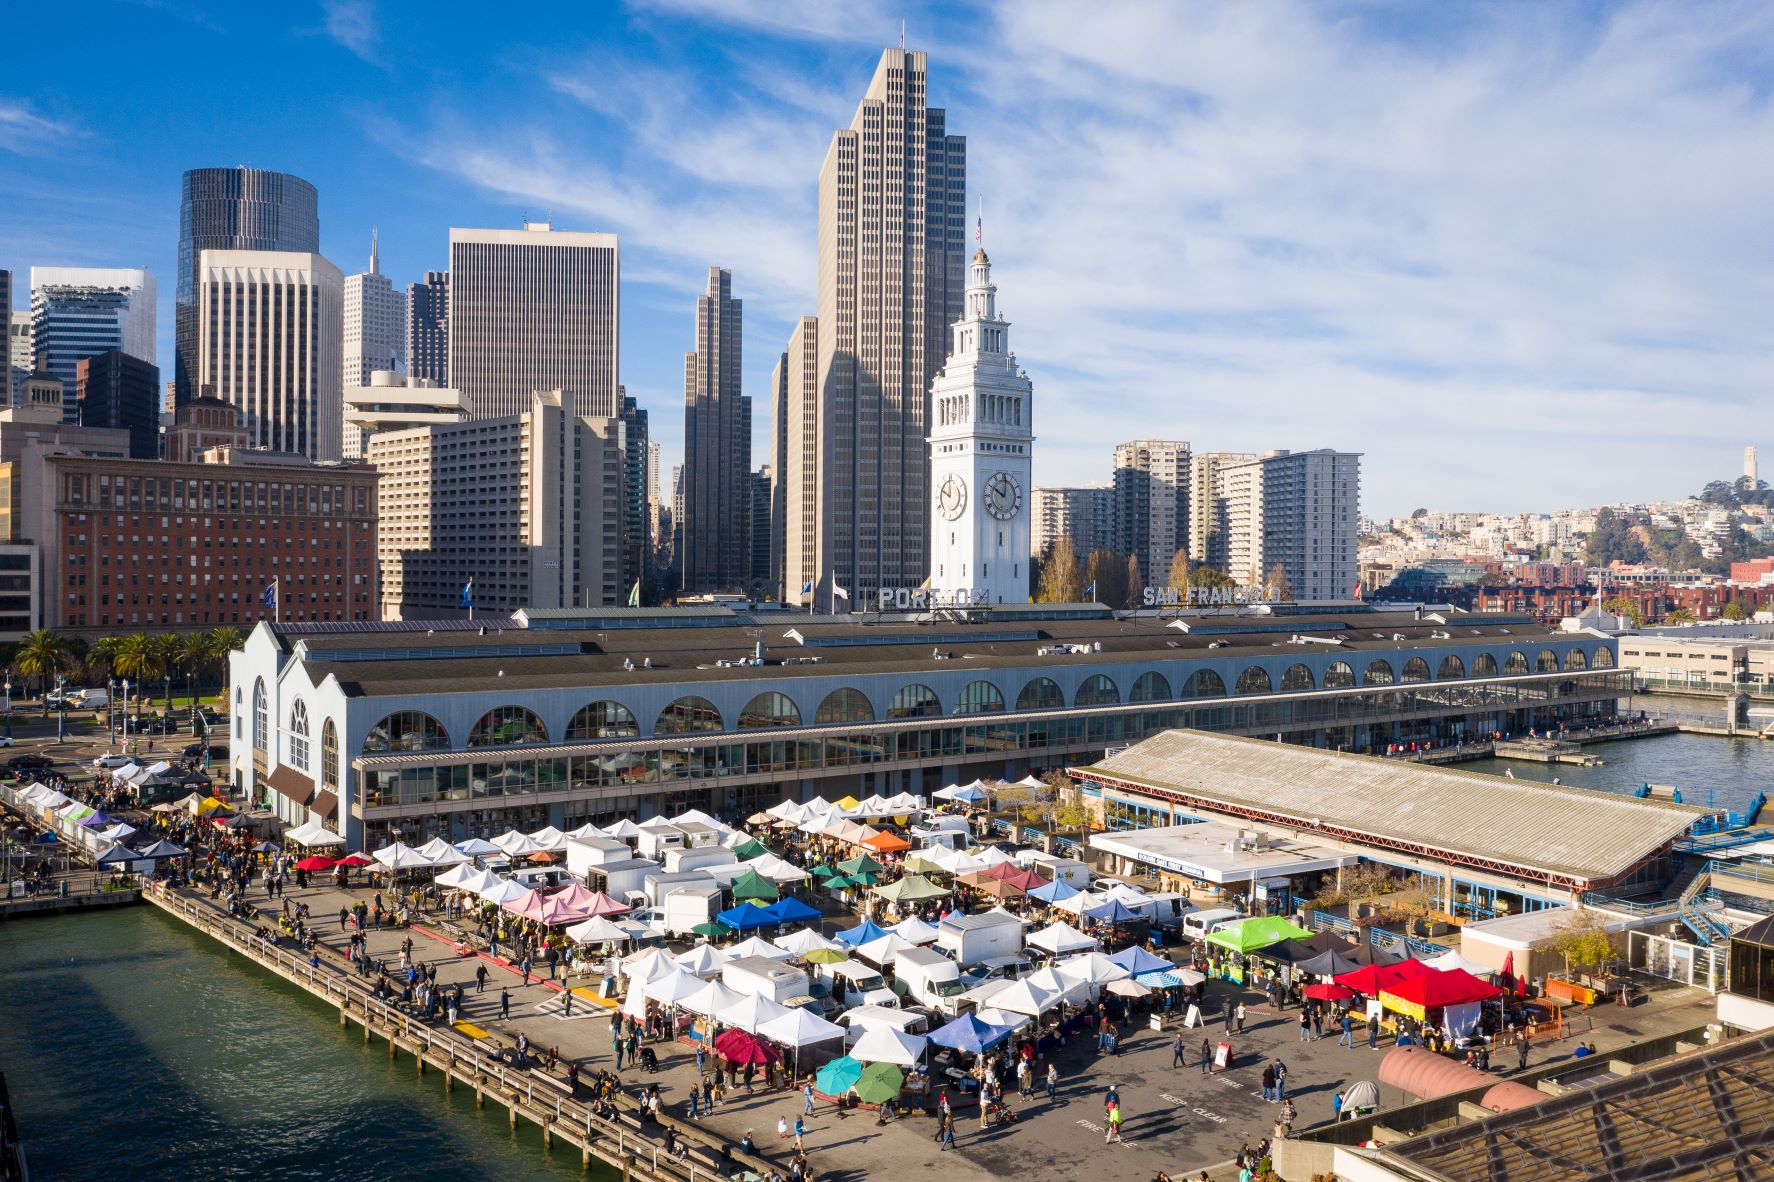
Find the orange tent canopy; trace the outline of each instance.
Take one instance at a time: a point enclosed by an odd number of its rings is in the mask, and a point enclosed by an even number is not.
[[[886,831],[880,831],[862,840],[859,844],[879,852],[896,852],[910,849],[910,843],[904,839]]]

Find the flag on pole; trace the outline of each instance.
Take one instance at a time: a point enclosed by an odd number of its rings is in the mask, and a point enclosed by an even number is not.
[[[262,595],[262,604],[265,609],[275,612],[278,607],[278,581],[275,577],[264,589]]]
[[[1352,598],[1356,600],[1363,600],[1363,589],[1359,580],[1354,586],[1352,593]]]
[[[1094,601],[1097,584],[1093,581],[1085,590],[1086,602]]]
[[[840,597],[848,601],[850,598],[850,593],[845,589],[840,586],[834,577],[832,586],[834,599]]]
[[[640,581],[637,579],[632,588],[629,596],[627,606],[632,607],[640,607]]]
[[[461,588],[459,608],[467,610],[471,610],[473,606],[473,595],[472,590],[473,580],[472,576]]]
[[[814,583],[810,580],[803,584],[800,593],[804,595],[811,594],[814,589]]]

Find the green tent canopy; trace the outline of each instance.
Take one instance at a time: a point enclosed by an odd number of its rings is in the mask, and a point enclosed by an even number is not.
[[[830,878],[839,874],[839,871],[833,867],[822,863],[813,867],[811,873],[815,876],[823,879]]]
[[[826,880],[824,885],[828,888],[834,890],[844,890],[860,885],[868,885],[847,878],[840,874],[835,874]]]
[[[780,896],[780,892],[774,883],[758,874],[755,870],[749,870],[734,882],[731,889],[735,901],[760,900],[774,903]]]
[[[1282,917],[1269,916],[1248,918],[1226,925],[1208,936],[1208,942],[1239,953],[1250,953],[1292,939],[1308,938],[1313,934]]]
[[[754,839],[749,839],[732,849],[739,861],[749,861],[770,852],[763,844]]]
[[[720,939],[730,935],[734,930],[719,922],[709,921],[694,926],[691,930],[695,934],[703,936],[711,940]]]
[[[853,1089],[859,1100],[864,1103],[881,1104],[898,1096],[906,1076],[897,1066],[883,1062],[874,1062],[863,1067]]]
[[[922,875],[911,874],[889,885],[874,887],[871,893],[892,902],[916,901],[944,896],[951,893]]]
[[[861,854],[854,858],[838,863],[838,868],[846,874],[854,877],[861,873],[872,874],[878,874],[883,868],[882,864],[876,861],[866,854]]]

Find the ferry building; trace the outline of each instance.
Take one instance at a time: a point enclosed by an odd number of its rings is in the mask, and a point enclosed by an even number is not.
[[[693,808],[740,817],[782,799],[927,793],[948,783],[1005,778],[1086,762],[1167,729],[1188,728],[1334,750],[1382,753],[1388,746],[1607,721],[1633,689],[1610,637],[1550,630],[1521,617],[1336,605],[1270,605],[1116,613],[1098,605],[1010,604],[920,612],[822,616],[721,606],[531,610],[492,620],[383,623],[260,623],[230,661],[232,781],[294,823],[315,818],[369,847],[396,833],[410,841],[673,814]]]

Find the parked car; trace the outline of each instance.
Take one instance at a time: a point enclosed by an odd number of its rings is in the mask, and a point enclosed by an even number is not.
[[[105,754],[93,759],[91,765],[96,769],[108,770],[123,767],[134,761],[131,756],[121,754]]]
[[[205,745],[200,742],[186,745],[181,752],[186,759],[201,759],[206,757]],[[225,762],[228,757],[228,749],[225,745],[217,744],[211,744],[207,750],[207,758],[214,762]]]
[[[13,772],[47,769],[55,765],[53,760],[43,755],[32,753],[28,753],[13,757],[7,761],[5,766]]]
[[[0,748],[9,747],[14,746],[14,739],[10,736],[0,735]]]

